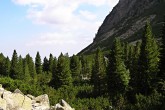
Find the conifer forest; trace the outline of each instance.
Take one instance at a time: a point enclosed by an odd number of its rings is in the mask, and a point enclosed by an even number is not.
[[[120,39],[116,36],[115,40],[113,42],[113,46],[107,51],[102,51],[99,47],[93,53],[86,55],[76,55],[70,56],[67,54],[61,53],[60,56],[56,57],[50,54],[49,58],[46,57],[42,60],[39,51],[34,59],[29,53],[24,57],[18,54],[16,50],[14,50],[11,58],[3,55],[3,53],[0,54],[0,84],[2,84],[5,89],[12,91],[17,88],[21,90],[24,94],[31,94],[35,96],[46,93],[50,98],[50,104],[58,103],[59,100],[62,99],[66,100],[71,106],[77,110],[165,110],[165,22],[162,26],[161,32],[158,40],[153,34],[152,29],[150,22],[147,22],[140,40],[135,43],[130,44]]]

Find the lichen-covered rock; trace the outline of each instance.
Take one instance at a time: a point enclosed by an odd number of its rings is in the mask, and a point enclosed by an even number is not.
[[[50,108],[49,99],[47,94],[43,94],[45,95],[41,95],[35,98],[34,98],[32,102],[34,103],[32,103],[33,109],[34,110],[49,110]]]
[[[23,95],[19,93],[12,93],[8,91],[5,91],[3,94],[3,99],[6,100],[7,104],[7,109],[10,110],[18,108],[17,109],[27,110],[31,110],[32,108],[31,103],[32,103],[31,99],[26,96]]]
[[[58,104],[55,105],[57,106],[52,106],[50,107],[48,95],[47,94],[41,95],[37,97],[35,97],[31,95],[27,94],[29,95],[25,95],[18,89],[16,89],[13,93],[4,89],[0,83],[0,110],[75,110],[71,108],[70,105],[63,100]]]
[[[55,110],[74,110],[76,109],[72,108],[71,107],[67,102],[62,99],[63,100],[59,101],[61,102],[55,105]]]
[[[0,99],[0,110],[6,110],[6,104],[7,106],[6,100],[5,100],[1,98]]]

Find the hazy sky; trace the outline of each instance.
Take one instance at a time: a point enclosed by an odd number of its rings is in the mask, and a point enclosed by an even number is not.
[[[38,50],[42,57],[47,56],[51,53],[57,57],[61,52],[66,53],[68,51],[69,55],[76,54],[81,50],[90,44],[95,36],[99,27],[102,23],[107,14],[111,11],[113,7],[117,4],[118,0],[0,0],[0,52],[7,56],[11,57],[14,49],[16,49],[18,54],[20,54],[24,57],[28,52],[33,58]]]

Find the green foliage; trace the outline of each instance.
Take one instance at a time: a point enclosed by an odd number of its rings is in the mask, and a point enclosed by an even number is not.
[[[31,78],[28,65],[26,59],[24,60],[23,69],[24,77],[22,78],[26,81],[24,82],[30,82],[31,80]]]
[[[160,71],[158,75],[158,77],[159,77],[163,80],[165,81],[165,67],[164,69],[165,61],[165,16],[164,19],[163,25],[161,30],[161,34],[162,42],[160,53],[160,60],[159,67]]]
[[[106,84],[105,78],[106,72],[105,74],[106,70],[104,57],[100,49],[101,48],[98,48],[94,59],[95,61],[94,66],[93,64],[92,72],[91,81],[94,85],[94,90],[95,96],[99,96],[103,94],[105,90]]]
[[[35,84],[37,81],[37,76],[35,67],[32,57],[28,54],[27,53],[25,60],[27,62],[29,70],[30,75],[32,79],[31,80],[32,84]]]
[[[72,76],[74,83],[75,84],[79,82],[80,81],[80,77],[81,69],[82,68],[81,65],[81,61],[80,61],[78,56],[74,55],[71,57],[70,63],[70,67]]]
[[[17,79],[19,73],[18,72],[18,58],[16,50],[14,50],[11,62],[10,75],[11,78],[16,79]]]
[[[127,106],[128,108],[125,109],[132,110],[164,110],[165,106],[164,107],[165,101],[164,103],[165,98],[160,94],[155,91],[156,92],[154,92],[149,96],[145,96],[141,94],[136,95],[136,101],[137,101],[135,105],[129,105],[129,107]]]
[[[3,76],[9,76],[10,75],[10,71],[11,63],[9,58],[7,57],[5,60],[5,75]],[[1,69],[0,68],[0,70],[1,70]]]
[[[69,59],[66,55],[65,57],[61,52],[61,54],[58,59],[57,66],[57,71],[55,75],[55,80],[56,78],[55,83],[55,87],[58,88],[62,86],[71,86],[72,84],[72,79],[70,69],[70,64]]]
[[[35,66],[37,75],[38,74],[42,74],[42,68],[41,61],[41,57],[39,53],[40,52],[37,52],[35,60]]]
[[[165,45],[164,28],[162,30],[162,41],[160,59],[160,64],[159,61],[159,48],[156,41],[153,36],[151,28],[149,24],[147,24],[144,35],[142,39],[142,44],[140,41],[135,45],[128,44],[122,43],[119,39],[115,39],[113,47],[108,53],[102,53],[100,49],[97,50],[95,54],[84,56],[78,56],[74,55],[70,58],[67,53],[66,55],[61,54],[58,59],[54,58],[52,54],[50,54],[49,60],[45,57],[42,64],[40,56],[38,51],[35,60],[35,65],[32,58],[29,54],[24,58],[18,57],[15,49],[11,60],[7,57],[0,53],[0,84],[2,84],[4,88],[8,90],[13,91],[17,88],[21,90],[25,94],[31,94],[37,96],[43,94],[48,94],[50,101],[51,105],[58,103],[62,99],[66,100],[69,104],[77,110],[165,110],[165,94],[164,65],[164,49]],[[158,71],[160,68],[160,72]]]
[[[141,94],[146,94],[146,95],[150,93],[152,91],[153,87],[154,79],[155,81],[158,72],[159,54],[159,50],[156,40],[155,41],[154,37],[152,33],[152,30],[149,22],[148,22],[145,29],[144,36],[143,35],[142,40],[141,51],[139,61],[139,69],[140,71],[138,75],[139,82],[138,80],[138,85],[140,85],[139,88],[139,92],[143,93]]]
[[[124,94],[127,89],[129,82],[130,78],[129,74],[129,70],[127,70],[125,65],[124,64],[123,55],[120,41],[119,39],[115,39],[113,48],[111,53],[109,57],[109,65],[107,71],[107,78],[108,90],[111,98],[120,96],[120,94]]]
[[[5,70],[6,69],[5,66],[6,66],[5,63],[5,58],[3,54],[1,52],[0,55],[0,75],[3,76],[7,76],[7,74]]]
[[[54,64],[53,66],[54,60],[53,56],[54,55],[50,54],[49,59],[49,70],[52,74],[53,72],[53,68]]]
[[[45,56],[43,63],[42,67],[43,65],[43,69],[42,70],[46,72],[50,71],[49,70],[49,61]]]

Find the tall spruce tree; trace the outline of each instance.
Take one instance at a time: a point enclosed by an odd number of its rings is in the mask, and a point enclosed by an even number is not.
[[[41,74],[42,72],[41,57],[39,53],[40,52],[37,52],[35,60],[35,64],[36,72],[37,74]]]
[[[56,81],[53,83],[55,83],[55,87],[57,88],[65,86],[71,86],[72,84],[72,79],[70,69],[69,59],[66,55],[65,57],[61,52],[61,54],[58,59],[57,68],[57,73],[55,75]]]
[[[52,74],[53,72],[53,65],[54,59],[52,54],[50,54],[49,57],[49,70]]]
[[[9,58],[8,56],[5,60],[5,76],[9,76],[10,75],[10,71],[11,63]]]
[[[86,59],[88,58],[84,56],[81,56],[81,63],[82,67],[81,72],[81,76],[83,80],[89,79],[91,76],[92,70],[92,66],[90,60]]]
[[[6,76],[5,69],[5,58],[3,54],[1,52],[0,55],[0,75]]]
[[[137,83],[139,89],[138,91],[143,94],[147,95],[151,92],[153,88],[153,84],[155,79],[158,72],[159,52],[158,46],[155,39],[154,40],[154,35],[153,37],[151,26],[149,22],[147,22],[145,29],[145,30],[144,34],[142,38],[141,51],[139,59],[139,69],[138,80],[139,78],[138,85]]]
[[[77,82],[78,81],[80,80],[81,64],[81,63],[78,56],[74,55],[71,57],[70,66],[71,72],[73,80]]]
[[[28,65],[30,75],[32,79],[32,83],[35,84],[37,81],[37,76],[36,72],[35,65],[32,58],[28,53],[26,56],[26,61]]]
[[[23,59],[21,55],[20,55],[18,59],[18,65],[17,72],[18,70],[17,79],[21,79],[20,80],[24,78],[23,65]]]
[[[49,70],[49,60],[45,57],[43,63],[42,67],[43,65],[43,70],[44,72],[48,72]]]
[[[132,88],[133,89],[134,89],[135,94],[137,90],[138,83],[137,83],[139,79],[138,80],[139,69],[139,65],[138,64],[140,52],[141,42],[137,42],[134,48],[133,56],[132,61],[132,65],[130,69],[130,77],[131,77],[130,81],[130,85]]]
[[[55,58],[57,57],[53,58],[53,62],[52,71],[52,78],[51,83],[50,81],[51,86],[56,87],[57,84],[55,83],[58,82],[57,71],[57,58]]]
[[[16,79],[18,75],[18,58],[16,50],[14,50],[12,57],[11,64],[10,73],[10,77],[14,79]]]
[[[26,60],[25,58],[23,65],[24,78],[23,76],[24,81],[29,83],[31,80],[31,78],[29,68]]]
[[[94,85],[94,92],[95,96],[99,96],[102,95],[105,89],[105,74],[106,76],[105,71],[106,73],[105,68],[105,62],[104,57],[99,47],[96,52],[95,59],[94,58],[95,62],[92,69],[92,74],[91,79]]]
[[[158,75],[158,76],[161,80],[165,81],[165,17],[164,19],[163,26],[161,30],[161,34],[162,42],[160,53],[160,60],[159,67],[160,71]]]
[[[122,49],[120,40],[116,38],[114,41],[113,47],[109,57],[109,64],[107,70],[107,76],[108,80],[107,78],[108,89],[110,97],[111,98],[115,100],[126,92],[129,82],[130,79],[129,70],[127,70],[125,64],[124,65],[123,55],[123,51]]]

